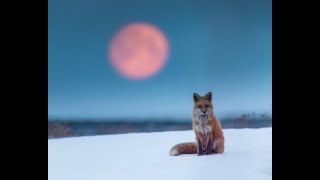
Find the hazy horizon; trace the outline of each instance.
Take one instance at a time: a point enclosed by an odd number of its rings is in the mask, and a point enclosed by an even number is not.
[[[61,121],[68,120],[74,121],[93,120],[102,121],[106,120],[119,121],[117,120],[136,121],[145,121],[152,120],[150,121],[157,120],[169,120],[173,120],[182,121],[192,119],[192,111],[189,112],[184,114],[176,115],[168,115],[162,114],[164,115],[143,116],[137,116],[139,115],[131,116],[130,115],[124,116],[120,116],[122,115],[116,116],[66,116],[48,115],[48,120],[54,121],[57,120],[63,120]],[[245,114],[254,114],[258,115],[265,114],[272,116],[272,109],[262,109],[254,111],[248,110],[237,110],[225,111],[223,112],[219,111],[215,112],[215,114],[220,120],[224,120],[225,118],[230,117],[235,118]]]

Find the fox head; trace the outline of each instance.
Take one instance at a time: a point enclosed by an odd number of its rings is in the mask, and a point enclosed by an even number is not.
[[[194,108],[194,115],[196,116],[196,120],[200,122],[204,123],[208,120],[208,116],[213,116],[213,111],[212,96],[212,92],[208,92],[205,96],[200,96],[199,94],[195,93],[193,93]]]

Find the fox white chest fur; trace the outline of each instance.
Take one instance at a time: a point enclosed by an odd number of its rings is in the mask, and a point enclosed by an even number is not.
[[[198,109],[196,109],[194,113],[196,114],[196,119],[195,119],[198,123],[199,124],[195,126],[195,131],[200,133],[204,135],[210,132],[211,132],[211,128],[208,124],[208,115],[210,112],[210,110],[207,110],[206,114],[205,114]]]
[[[195,126],[195,130],[200,133],[204,135],[210,132],[211,132],[211,127],[205,124],[199,124]]]

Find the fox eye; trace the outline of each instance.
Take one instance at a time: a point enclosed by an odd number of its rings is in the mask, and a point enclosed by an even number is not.
[[[208,108],[209,106],[210,105],[205,105],[205,108]]]
[[[198,108],[201,108],[201,106],[198,106]]]

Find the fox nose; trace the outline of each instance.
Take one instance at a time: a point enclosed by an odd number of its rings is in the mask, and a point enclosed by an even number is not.
[[[206,111],[203,111],[203,113],[206,113]]]

